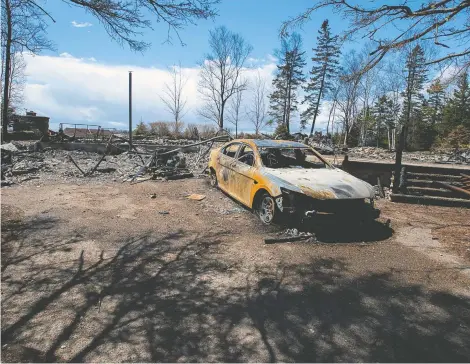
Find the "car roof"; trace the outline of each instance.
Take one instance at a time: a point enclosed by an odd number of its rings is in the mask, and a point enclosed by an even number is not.
[[[299,142],[284,140],[261,139],[236,139],[231,142],[243,142],[248,144],[255,145],[262,148],[309,148],[309,146]]]

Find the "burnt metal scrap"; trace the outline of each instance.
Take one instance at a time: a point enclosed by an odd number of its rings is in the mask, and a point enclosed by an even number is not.
[[[132,177],[130,181],[133,182],[138,178],[142,178],[145,174],[150,175],[150,179],[161,179],[172,180],[192,177],[198,166],[199,161],[204,157],[208,155],[214,143],[226,141],[231,139],[231,137],[227,135],[221,135],[208,139],[194,143],[178,147],[168,151],[163,151],[160,149],[156,149],[151,155],[148,160]],[[185,157],[183,153],[185,149],[191,148],[199,145],[199,152],[193,167],[189,167]],[[199,171],[200,173],[204,172],[205,168],[201,171]]]
[[[104,143],[94,139],[72,140],[60,137],[58,133],[48,141],[14,141],[10,143],[1,145],[1,153],[2,159],[1,168],[2,186],[8,186],[38,179],[42,182],[51,181],[67,182],[78,177],[93,177],[98,180],[119,180],[126,181],[133,180],[140,176],[149,179],[161,179],[172,180],[191,177],[204,169],[207,165],[208,153],[214,144],[223,141],[230,140],[230,135],[220,135],[210,139],[193,142],[186,140],[157,140],[143,144],[132,144],[129,152],[129,140],[123,134],[109,134]]]

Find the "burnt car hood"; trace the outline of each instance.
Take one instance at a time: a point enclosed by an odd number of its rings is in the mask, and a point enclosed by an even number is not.
[[[289,189],[296,192],[300,192],[317,199],[347,199],[370,198],[374,198],[374,190],[371,185],[337,168],[314,169],[294,168],[285,168],[279,169],[267,168],[263,168],[263,174],[269,178],[281,188]]]

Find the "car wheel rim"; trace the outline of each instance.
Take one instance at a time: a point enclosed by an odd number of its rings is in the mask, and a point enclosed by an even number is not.
[[[217,181],[215,173],[211,173],[210,176],[210,182],[213,187],[215,187],[217,185]]]
[[[268,223],[272,222],[274,215],[274,201],[269,196],[265,196],[267,197],[264,197],[261,203],[260,210],[260,218],[261,218],[263,222]]]

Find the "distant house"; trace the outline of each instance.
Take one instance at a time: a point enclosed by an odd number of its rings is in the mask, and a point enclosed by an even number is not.
[[[14,114],[11,116],[11,120],[13,132],[32,131],[37,131],[43,135],[47,135],[49,128],[49,117],[43,116],[39,116],[33,111],[27,111],[26,115],[22,115]]]

